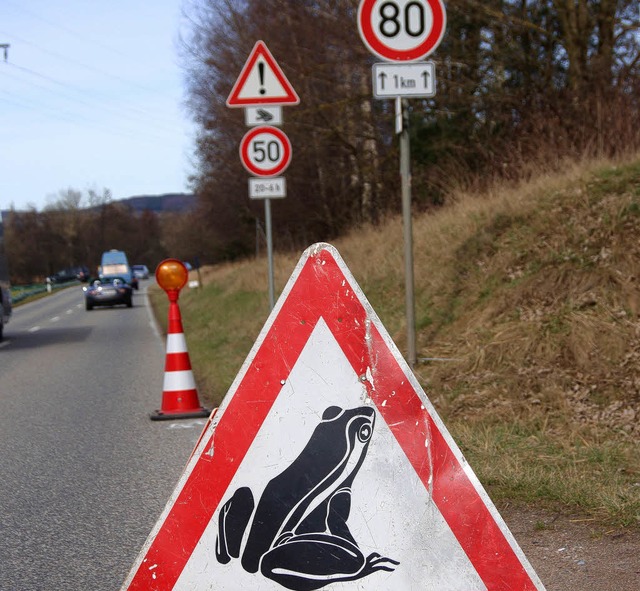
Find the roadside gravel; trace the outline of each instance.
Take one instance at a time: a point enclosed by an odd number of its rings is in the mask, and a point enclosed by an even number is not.
[[[548,591],[638,591],[640,587],[640,530],[636,528],[621,528],[611,527],[591,518],[575,515],[558,514],[536,509],[508,506],[499,508],[500,513]]]

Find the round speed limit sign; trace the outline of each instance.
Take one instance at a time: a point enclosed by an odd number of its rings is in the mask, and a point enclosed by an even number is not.
[[[260,177],[269,177],[277,175],[286,169],[290,162],[292,153],[291,144],[288,138],[280,129],[270,126],[260,126],[252,129],[244,135],[240,145],[240,156],[242,163],[249,172]]]
[[[425,57],[436,49],[443,37],[446,24],[446,12],[442,0],[361,0],[358,10],[358,28],[363,41],[370,51],[381,58],[390,61],[410,61],[419,60]]]

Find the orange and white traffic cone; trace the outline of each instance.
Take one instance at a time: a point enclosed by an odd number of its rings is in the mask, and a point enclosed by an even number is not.
[[[183,330],[180,311],[177,302],[177,293],[170,295],[167,343],[167,352],[163,387],[162,408],[149,415],[152,420],[169,420],[174,419],[208,417],[211,411],[201,406],[199,400]]]

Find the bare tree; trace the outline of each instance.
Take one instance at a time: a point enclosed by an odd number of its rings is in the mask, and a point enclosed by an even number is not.
[[[416,204],[425,207],[441,203],[451,185],[458,183],[483,184],[496,177],[516,178],[531,171],[534,161],[553,165],[564,157],[593,153],[611,154],[640,146],[638,17],[637,6],[632,0],[456,0],[447,3],[448,27],[442,44],[432,57],[437,63],[437,96],[431,100],[411,100],[412,164]],[[397,152],[389,104],[371,100],[370,67],[373,60],[357,36],[356,14],[359,0],[206,0],[191,14],[192,36],[184,41],[191,111],[200,128],[197,150],[199,169],[193,181],[218,242],[234,241],[233,252],[252,252],[255,219],[260,217],[260,205],[247,200],[246,174],[238,163],[238,144],[244,132],[241,114],[225,106],[226,98],[256,40],[264,39],[301,97],[301,105],[285,111],[284,129],[292,141],[295,156],[287,173],[288,197],[273,208],[279,231],[277,240],[284,246],[333,237],[355,224],[372,221],[398,207]]]
[[[248,202],[246,174],[238,162],[238,145],[245,131],[240,113],[227,108],[224,102],[254,44],[258,39],[264,40],[301,98],[300,106],[285,110],[284,129],[293,143],[294,158],[286,174],[288,197],[274,205],[273,212],[279,231],[276,242],[288,246],[335,236],[355,223],[373,220],[387,207],[387,193],[382,192],[380,142],[370,90],[369,65],[371,60],[358,38],[355,17],[357,6],[355,1],[310,2],[209,0],[192,18],[194,35],[186,41],[185,58],[188,64],[190,105],[195,119],[202,127],[197,147],[200,169],[194,181],[196,191],[208,205],[203,208],[211,218],[211,226],[219,236],[231,232],[242,242],[246,253],[253,252],[255,219],[262,216],[261,204]]]

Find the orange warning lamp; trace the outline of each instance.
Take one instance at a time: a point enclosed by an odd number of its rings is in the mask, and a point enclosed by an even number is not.
[[[159,264],[155,273],[156,281],[167,294],[169,299],[167,334],[167,354],[163,387],[162,408],[149,415],[152,420],[159,420],[202,417],[207,417],[211,411],[201,406],[198,399],[197,390],[187,349],[178,301],[180,291],[188,281],[188,271],[186,267],[179,259],[166,259]]]
[[[156,281],[169,297],[170,301],[177,301],[180,290],[186,285],[188,278],[188,271],[185,265],[180,261],[176,259],[166,259],[159,264],[155,273]]]

